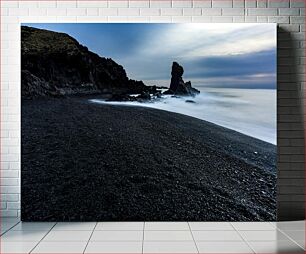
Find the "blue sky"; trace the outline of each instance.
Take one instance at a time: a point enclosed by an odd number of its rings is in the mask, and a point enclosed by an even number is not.
[[[110,23],[90,24],[50,23],[48,24],[22,24],[29,26],[67,33],[94,52],[102,56],[111,58],[125,68],[129,77],[138,80],[142,80],[149,85],[169,85],[172,61],[177,61],[184,67],[185,72],[183,77],[185,81],[190,80],[194,86],[250,88],[259,88],[276,89],[276,24],[209,24],[205,23],[183,24],[154,24]]]

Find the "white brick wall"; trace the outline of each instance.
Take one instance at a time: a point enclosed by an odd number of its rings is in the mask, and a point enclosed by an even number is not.
[[[279,23],[278,45],[279,49],[278,64],[278,117],[279,169],[278,206],[280,219],[297,218],[304,215],[303,205],[304,185],[304,136],[302,102],[305,77],[305,17],[304,0],[172,0],[137,0],[67,1],[23,1],[1,0],[1,7],[1,180],[1,216],[18,216],[20,205],[20,27],[20,22],[268,22]]]

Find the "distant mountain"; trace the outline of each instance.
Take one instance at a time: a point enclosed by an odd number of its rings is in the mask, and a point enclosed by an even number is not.
[[[77,40],[66,34],[24,26],[21,26],[21,72],[22,94],[22,98],[33,98],[47,96],[55,96],[79,94],[106,93],[118,94],[127,93],[140,93],[148,89],[142,81],[137,81],[129,79],[123,67],[111,59],[102,57],[88,50],[88,48],[79,44]]]

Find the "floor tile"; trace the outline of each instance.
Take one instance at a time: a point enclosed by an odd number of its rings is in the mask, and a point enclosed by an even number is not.
[[[195,243],[191,241],[186,241],[184,242],[144,242],[143,251],[143,253],[173,253],[171,254],[186,253],[190,254],[194,253],[198,253],[196,247]]]
[[[36,248],[34,249],[32,253],[57,253],[75,253],[73,254],[79,253],[83,253],[84,250],[86,246],[87,242],[40,242]]]
[[[36,246],[37,242],[2,242],[1,245],[1,249],[0,253],[28,253]]]
[[[15,226],[19,224],[20,223],[16,221],[14,222],[2,222],[0,227],[1,231],[1,234],[9,230]]]
[[[143,239],[143,231],[94,231],[90,240],[91,241],[95,242],[104,241],[142,241]]]
[[[40,241],[47,233],[47,231],[43,232],[39,231],[14,231],[10,230],[2,236],[1,237],[1,241],[10,242],[31,242]]]
[[[276,241],[254,242],[250,241],[252,242],[248,242],[253,249],[256,253],[284,253],[289,254],[300,253],[304,253],[304,250],[300,247],[291,241]]]
[[[142,242],[89,242],[89,243],[86,249],[85,253],[136,253],[142,253]]]
[[[282,222],[276,222],[276,227],[282,230],[305,230],[305,221],[286,221]]]
[[[239,232],[244,239],[244,240],[249,241],[277,241],[288,240],[288,236],[287,238],[284,234],[277,230],[272,230],[274,231],[239,231]]]
[[[248,231],[255,230],[262,230],[260,231],[267,230],[275,230],[275,226],[269,222],[233,222],[231,223],[236,230],[250,230]]]
[[[88,231],[93,230],[96,224],[96,222],[60,222],[56,224],[52,230],[53,231],[74,231],[72,230],[81,231],[83,230]]]
[[[192,231],[193,236],[196,242],[197,241],[242,241],[242,239],[236,231]]]
[[[1,225],[1,234],[2,234],[9,230],[13,227],[14,227],[14,223],[13,225],[11,224],[3,224],[5,225]]]
[[[42,222],[21,222],[12,228],[13,231],[49,231],[55,224],[56,223]]]
[[[244,242],[243,241],[237,242],[208,242],[204,241],[206,242],[197,242],[197,246],[199,250],[200,253],[253,253],[252,249]]]
[[[6,217],[1,217],[0,220],[1,225],[4,223],[16,223],[20,222],[20,218]]]
[[[144,234],[144,240],[147,241],[167,241],[171,242],[172,241],[193,241],[192,235],[190,231],[167,231],[163,230],[165,231],[145,231]]]
[[[292,240],[299,244],[302,248],[305,248],[305,232],[304,230],[300,231],[302,230],[291,230],[289,231],[282,231],[285,235],[289,236],[291,239]]]
[[[233,231],[235,230],[232,225],[228,222],[189,222],[189,223],[191,230],[210,230],[229,231]]]
[[[133,230],[142,231],[144,226],[144,222],[99,222],[96,227],[95,230],[116,230],[114,231],[127,230],[131,231]]]
[[[46,241],[51,242],[49,241],[58,242],[62,242],[66,241],[71,242],[76,242],[80,241],[80,242],[84,241],[88,241],[92,232],[93,231],[55,231],[51,230],[43,240],[44,241]]]
[[[189,231],[190,230],[189,226],[187,222],[145,222],[145,230],[181,230],[179,231],[185,230]]]

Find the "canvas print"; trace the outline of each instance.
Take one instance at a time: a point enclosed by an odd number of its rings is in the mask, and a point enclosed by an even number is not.
[[[201,24],[89,23],[21,24],[21,102],[22,123],[21,218],[25,221],[236,221],[274,221],[276,217],[276,24]]]

